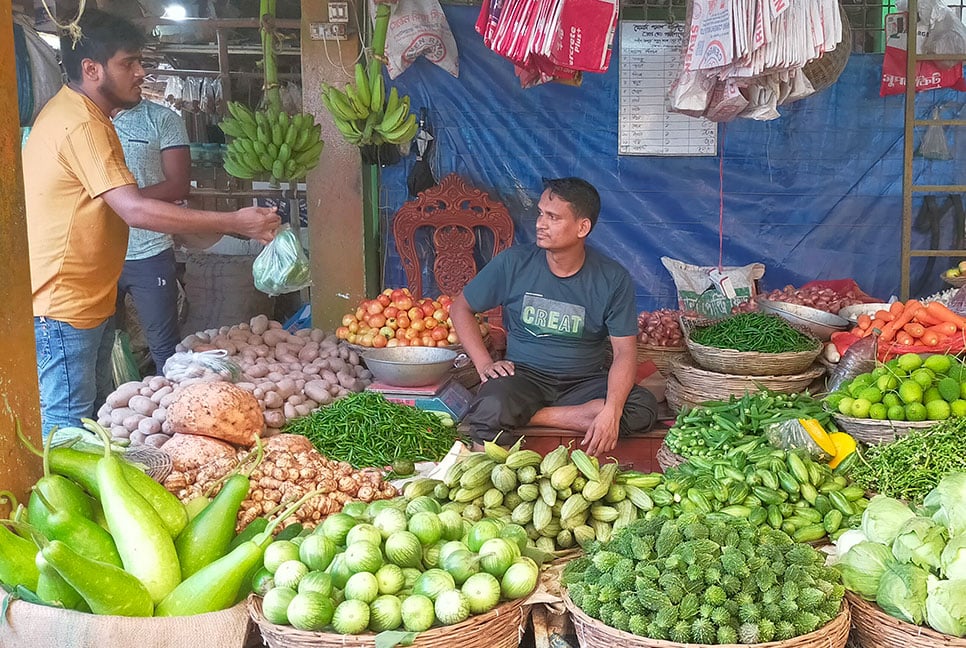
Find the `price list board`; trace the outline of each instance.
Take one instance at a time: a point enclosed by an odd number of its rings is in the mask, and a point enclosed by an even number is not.
[[[618,145],[620,155],[685,156],[714,156],[717,150],[717,124],[702,118],[696,118],[670,111],[667,98],[669,87],[681,68],[681,57],[686,34],[684,23],[622,21],[621,26],[619,69],[620,79]]]

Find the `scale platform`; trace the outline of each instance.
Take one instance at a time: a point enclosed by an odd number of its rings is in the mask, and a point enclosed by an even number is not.
[[[447,413],[456,421],[461,420],[468,410],[472,397],[471,392],[461,384],[450,377],[441,383],[420,387],[398,387],[379,382],[373,382],[367,387],[367,391],[373,391],[382,393],[386,399],[392,402],[413,406],[423,410]]]

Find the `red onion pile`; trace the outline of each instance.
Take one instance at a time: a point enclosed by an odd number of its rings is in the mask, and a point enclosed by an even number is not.
[[[682,315],[689,316],[694,316],[693,312],[668,309],[660,309],[653,312],[644,311],[639,314],[638,319],[639,332],[638,341],[643,344],[667,347],[680,347],[684,345],[684,337],[680,327],[679,320]]]
[[[864,303],[857,292],[853,290],[840,293],[828,288],[797,288],[789,285],[782,289],[763,294],[762,298],[810,307],[834,314],[838,313],[841,308],[856,304]]]

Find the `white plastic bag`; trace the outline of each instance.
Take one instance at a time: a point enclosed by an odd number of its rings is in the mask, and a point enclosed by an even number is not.
[[[301,243],[288,224],[282,226],[276,236],[262,251],[253,263],[253,271],[254,285],[258,290],[271,296],[298,291],[311,285],[310,265]]]
[[[417,58],[423,56],[455,77],[459,76],[457,44],[438,0],[408,0],[405,2],[393,4],[385,47],[386,65],[390,79],[394,79],[404,72]],[[374,20],[376,12],[374,3],[370,0],[370,9]]]

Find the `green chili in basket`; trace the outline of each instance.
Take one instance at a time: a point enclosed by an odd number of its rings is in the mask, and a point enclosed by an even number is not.
[[[355,468],[388,466],[400,458],[412,461],[440,461],[460,437],[456,427],[445,427],[437,415],[414,407],[390,402],[380,393],[367,391],[349,395],[304,417],[292,420],[285,428],[285,432],[305,436],[321,454],[330,459],[349,462]]]
[[[929,428],[915,430],[891,443],[870,446],[862,451],[849,476],[854,482],[870,491],[919,504],[947,473],[966,471],[966,419],[957,417],[942,421]]]
[[[816,340],[791,326],[779,316],[757,312],[750,312],[735,315],[714,324],[694,329],[689,336],[692,341],[705,346],[746,352],[781,353],[807,351],[816,349],[818,344]]]

